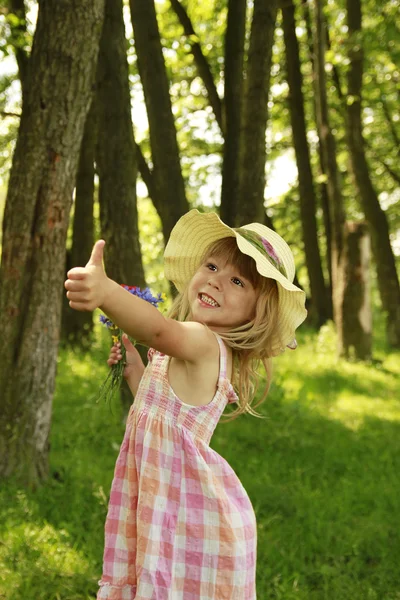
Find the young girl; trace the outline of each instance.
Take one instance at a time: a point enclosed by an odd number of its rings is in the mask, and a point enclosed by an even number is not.
[[[98,307],[118,326],[137,340],[149,346],[149,363],[145,370],[138,356],[128,345],[128,380],[135,398],[128,417],[126,431],[116,465],[105,529],[104,565],[97,599],[123,600],[255,600],[256,522],[250,499],[235,473],[225,460],[209,447],[210,438],[227,403],[237,403],[232,416],[247,412],[254,413],[254,392],[257,385],[257,366],[261,360],[269,371],[268,359],[294,344],[295,329],[306,317],[304,292],[293,284],[294,263],[290,248],[277,233],[260,224],[252,224],[236,229],[229,228],[213,213],[202,214],[193,209],[179,220],[172,232],[165,251],[165,275],[177,286],[179,292],[168,318],[144,301],[132,295],[106,276],[102,263],[104,241],[97,241],[86,268],[72,268],[65,284],[71,307],[77,310],[92,310]],[[120,359],[119,351],[114,347],[109,363]]]

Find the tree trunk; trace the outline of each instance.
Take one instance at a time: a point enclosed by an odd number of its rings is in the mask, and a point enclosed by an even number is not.
[[[95,188],[94,181],[95,172],[94,164],[97,130],[97,117],[95,108],[96,104],[93,101],[86,120],[80,153],[75,193],[72,246],[67,255],[67,266],[66,271],[73,266],[86,264],[94,243],[94,192]],[[93,313],[89,312],[71,310],[64,294],[62,328],[62,338],[71,345],[86,348],[90,345],[93,330]]]
[[[110,277],[122,284],[144,286],[145,284],[139,239],[136,191],[137,165],[131,113],[131,104],[129,82],[129,71],[126,52],[126,42],[121,0],[106,0],[105,18],[100,46],[97,87],[98,135],[96,153],[96,162],[98,171],[101,232],[107,244],[105,251],[105,265],[107,273]]]
[[[310,285],[312,303],[311,316],[319,327],[329,318],[332,318],[332,307],[328,291],[325,285],[322,268],[318,239],[316,215],[316,201],[307,134],[302,86],[302,78],[299,51],[299,46],[296,34],[295,9],[293,0],[287,0],[282,8],[283,29],[286,51],[286,64],[289,89],[289,98],[291,122],[298,174],[301,218],[306,262]]]
[[[314,32],[315,64],[316,114],[321,146],[327,177],[327,190],[330,206],[330,213],[332,221],[332,294],[334,318],[336,324],[339,317],[340,307],[340,297],[338,285],[338,269],[343,247],[343,229],[345,219],[339,174],[336,157],[336,146],[329,122],[325,74],[325,46],[326,42],[325,25],[323,15],[323,0],[315,0],[315,27]]]
[[[137,160],[131,115],[131,102],[129,80],[129,70],[126,52],[126,42],[122,0],[106,0],[104,25],[100,46],[97,87],[98,137],[96,157],[99,179],[100,220],[102,236],[107,242],[105,254],[105,267],[108,275],[121,284],[140,286],[143,290],[146,286],[139,239],[136,189],[137,167]],[[121,387],[121,399],[126,413],[132,402],[132,395],[127,385]]]
[[[266,149],[266,133],[268,118],[268,102],[272,53],[278,2],[277,0],[255,0],[250,37],[250,42],[246,72],[245,95],[243,114],[243,129],[241,133],[240,159],[239,172],[240,176],[239,193],[239,202],[237,210],[236,225],[241,225],[251,222],[263,222],[265,210],[264,205]]]
[[[332,315],[332,227],[331,225],[332,221],[330,213],[329,199],[327,190],[326,173],[326,169],[321,145],[322,133],[318,131],[319,142],[318,143],[318,153],[321,181],[319,188],[320,192],[320,203],[322,211],[326,244],[326,251],[325,258],[329,278],[330,308],[330,312]],[[316,91],[316,79],[317,77],[312,28],[308,0],[302,0],[303,14],[306,26],[308,47],[312,73],[313,90]],[[314,113],[316,121],[317,131],[318,125],[316,101],[314,92],[313,99]]]
[[[130,8],[135,41],[139,73],[141,78],[149,123],[150,141],[153,164],[153,174],[157,195],[163,230],[164,239],[169,239],[170,232],[177,221],[189,208],[185,194],[185,189],[180,164],[180,160],[174,120],[169,93],[169,85],[162,50],[155,9],[154,0],[130,0]]]
[[[367,223],[349,223],[345,224],[344,239],[344,248],[340,268],[340,286],[342,296],[340,322],[338,328],[338,354],[348,358],[354,358],[362,360],[370,359],[372,355],[372,317],[370,293],[370,240]]]
[[[228,10],[225,43],[224,88],[225,139],[223,150],[222,181],[220,212],[222,220],[230,226],[234,226],[239,205],[239,155],[241,120],[243,100],[243,73],[246,18],[246,0],[228,0]]]
[[[382,209],[371,179],[365,153],[362,124],[362,110],[361,103],[363,68],[363,55],[361,31],[361,5],[359,0],[347,0],[347,13],[349,37],[349,55],[347,111],[348,139],[353,173],[366,219],[370,227],[374,257],[376,262],[378,283],[383,310],[385,311],[387,320],[387,336],[389,344],[400,349],[400,288],[393,251],[390,242],[389,227],[385,213]]]
[[[0,327],[3,342],[0,351],[0,475],[4,477],[13,475],[23,483],[35,485],[48,472],[48,441],[56,366],[64,274],[66,232],[84,125],[91,100],[104,7],[102,0],[47,0],[40,4],[37,24],[29,66],[23,110],[10,177],[3,226],[3,249],[0,276]]]

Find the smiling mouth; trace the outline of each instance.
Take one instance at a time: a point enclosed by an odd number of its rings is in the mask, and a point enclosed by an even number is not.
[[[209,306],[214,307],[218,307],[220,306],[214,299],[209,296],[205,294],[200,293],[199,296],[199,298],[201,301]]]

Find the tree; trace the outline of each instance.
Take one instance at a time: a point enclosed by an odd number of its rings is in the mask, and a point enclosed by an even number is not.
[[[104,24],[100,45],[98,67],[96,100],[98,120],[98,129],[96,159],[99,178],[99,197],[101,234],[107,243],[105,255],[105,265],[108,275],[120,284],[140,286],[142,290],[146,286],[139,237],[136,188],[137,170],[137,159],[131,114],[131,103],[129,81],[129,70],[126,51],[126,43],[122,0],[106,0]],[[132,403],[132,395],[125,382],[121,389],[121,398],[126,411]],[[142,358],[146,358],[147,352],[144,352]]]
[[[3,244],[0,277],[0,324],[3,342],[0,352],[0,473],[3,477],[13,475],[25,483],[35,484],[48,473],[48,440],[60,323],[62,284],[64,277],[66,231],[85,120],[90,105],[95,73],[99,40],[104,13],[104,0],[47,0],[40,3],[37,25],[29,65],[23,109],[10,177],[3,226]]]
[[[157,209],[161,217],[164,239],[167,240],[172,229],[176,222],[188,209],[183,178],[180,163],[180,158],[176,135],[176,131],[169,93],[169,85],[165,67],[157,21],[154,0],[130,0],[130,7],[139,72],[143,88],[149,124],[150,142],[153,166],[152,170],[158,203]]]
[[[224,82],[225,141],[223,148],[221,207],[220,211],[222,220],[231,226],[235,224],[236,217],[241,199],[239,191],[240,147],[240,139],[243,99],[243,83],[244,49],[246,22],[246,0],[229,0],[225,41]]]
[[[96,103],[92,102],[86,121],[81,147],[76,183],[73,220],[73,229],[71,250],[67,252],[67,270],[73,266],[86,264],[94,243],[94,195],[95,190],[94,179],[95,174],[94,161],[97,133],[97,126]],[[62,318],[62,336],[67,343],[84,348],[90,343],[93,330],[93,313],[70,310],[66,296],[64,296]]]
[[[349,37],[349,59],[350,63],[348,71],[347,120],[348,140],[353,173],[363,209],[371,231],[372,245],[376,263],[378,283],[382,305],[387,317],[387,336],[389,343],[395,347],[400,348],[400,288],[393,251],[390,243],[389,228],[385,213],[381,207],[371,179],[365,153],[362,118],[363,45],[362,36],[362,17],[360,0],[347,0],[347,14]]]
[[[145,283],[139,240],[136,192],[137,162],[131,115],[131,106],[128,69],[122,0],[106,0],[104,24],[100,45],[96,97],[98,121],[98,131],[96,153],[96,160],[99,178],[99,196],[101,233],[107,243],[105,255],[105,264],[108,275],[116,281],[129,285],[137,285],[143,287]]]
[[[266,150],[266,132],[268,121],[268,98],[270,90],[270,83],[271,61],[278,4],[277,0],[255,0],[251,27],[244,93],[242,128],[240,139],[239,188],[240,200],[235,218],[236,224],[241,225],[254,221],[263,222],[265,213],[264,205]]]
[[[310,153],[307,137],[307,129],[305,116],[299,48],[296,32],[295,13],[295,7],[293,1],[289,0],[282,6],[282,20],[286,51],[286,64],[289,89],[289,98],[292,132],[298,172],[300,208],[306,264],[309,277],[313,311],[315,320],[320,327],[332,315],[331,302],[324,280],[319,247],[316,216],[316,208],[317,204],[311,164]]]
[[[341,259],[343,247],[343,231],[345,218],[339,171],[337,163],[335,139],[330,125],[326,89],[325,65],[326,27],[323,12],[323,0],[315,0],[315,22],[314,35],[315,63],[316,117],[324,164],[327,176],[327,192],[329,200],[332,231],[332,289],[334,320],[339,329],[341,325],[340,319],[341,311],[341,300],[338,287],[339,283],[338,271]]]

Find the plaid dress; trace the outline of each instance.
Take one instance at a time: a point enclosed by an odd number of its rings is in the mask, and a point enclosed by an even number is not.
[[[226,375],[226,347],[217,336],[220,347],[220,374],[216,393],[210,404],[195,407],[184,403],[175,395],[167,379],[169,357],[153,350],[149,351],[149,361],[128,417],[125,435],[116,464],[105,528],[105,543],[103,573],[97,600],[255,600],[256,524],[253,507],[246,492],[234,471],[220,455],[209,447],[210,438],[227,403],[237,401],[237,397]]]

